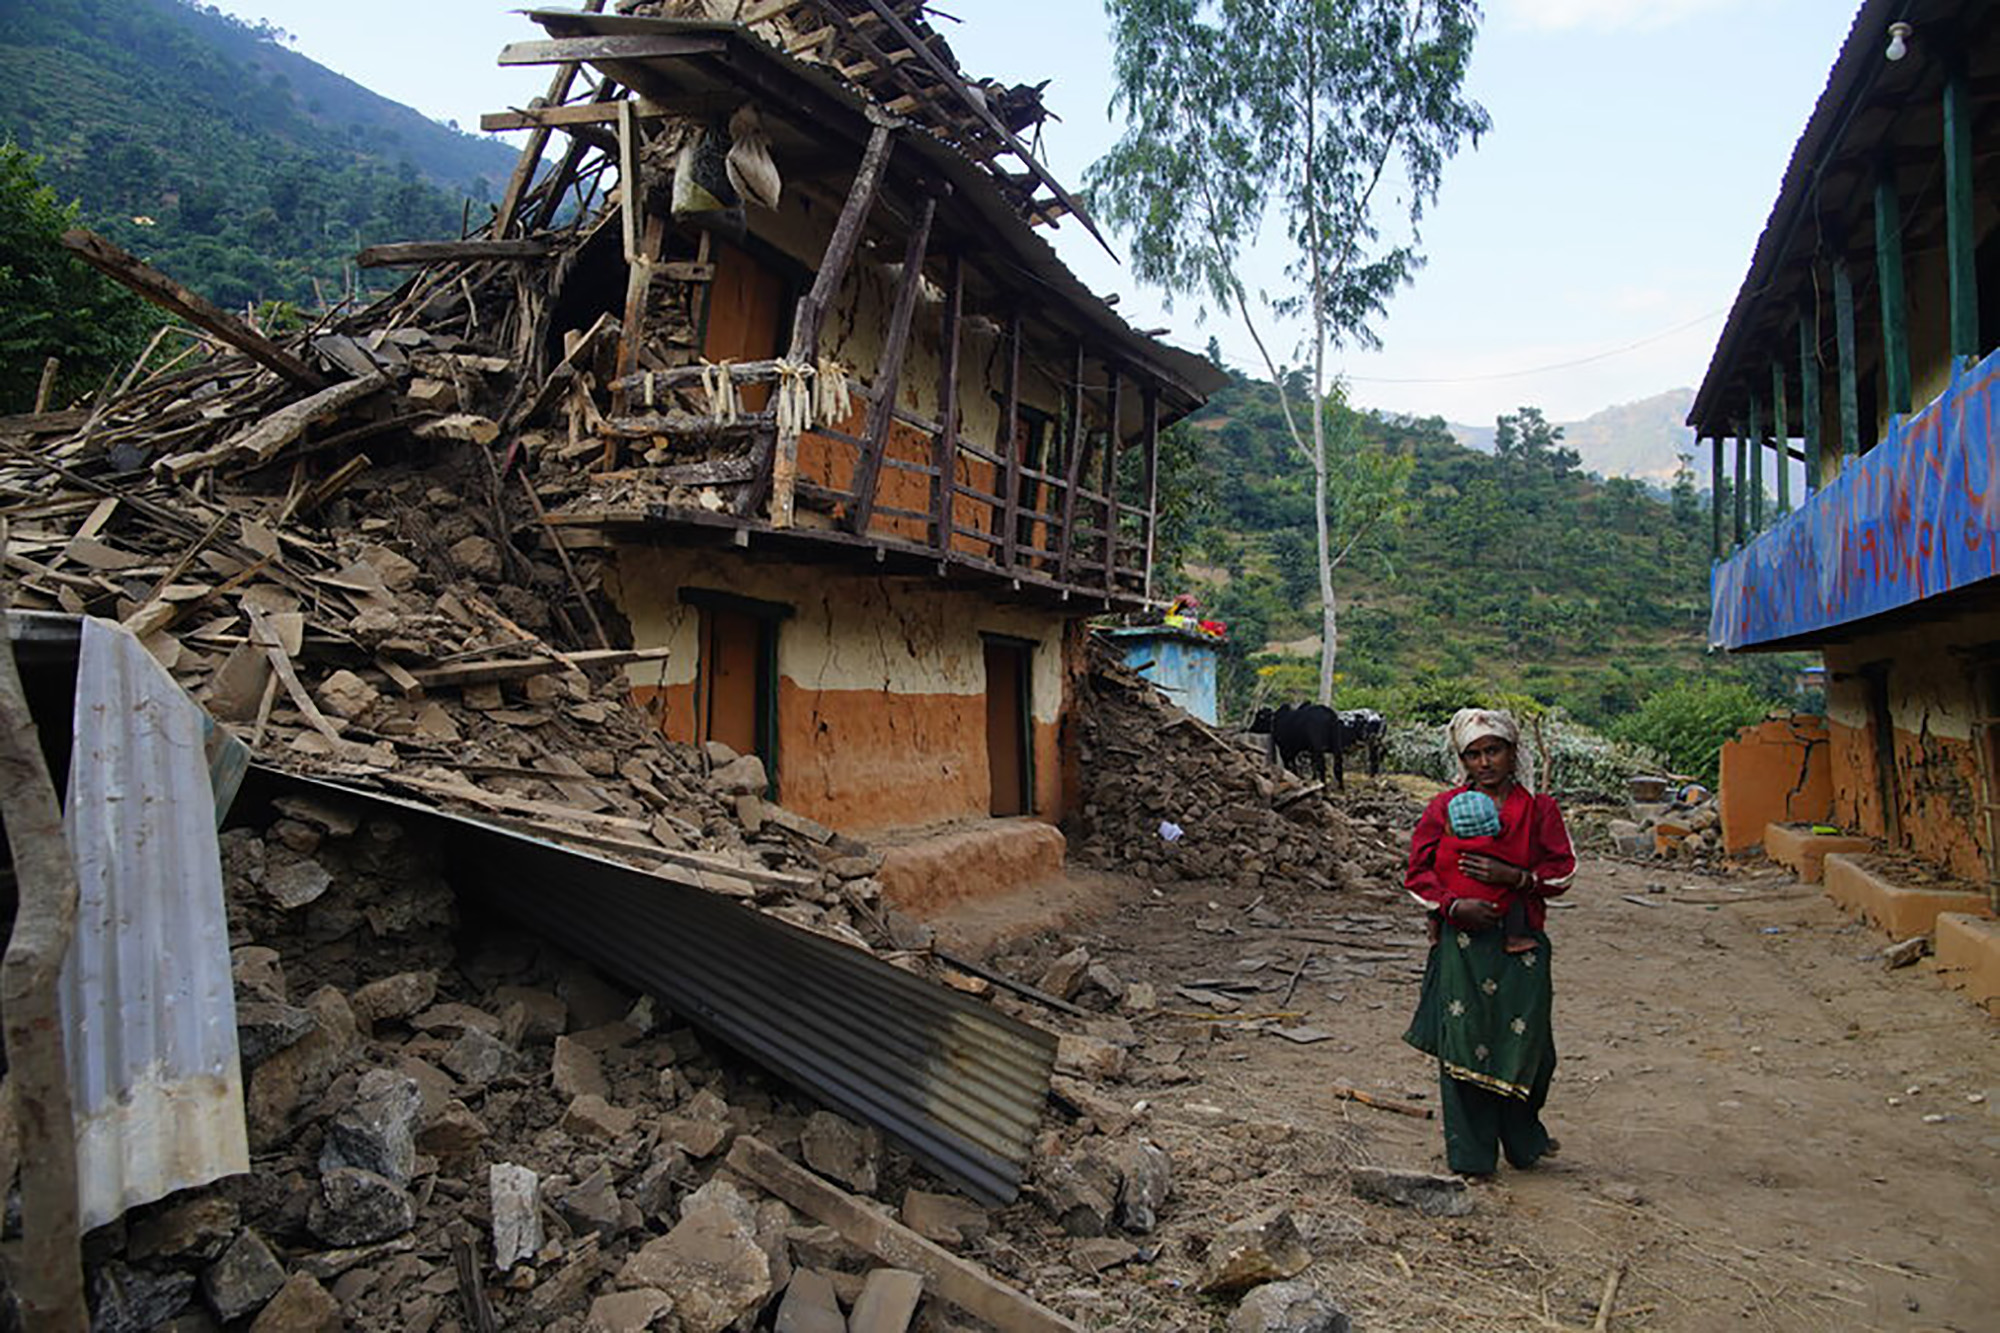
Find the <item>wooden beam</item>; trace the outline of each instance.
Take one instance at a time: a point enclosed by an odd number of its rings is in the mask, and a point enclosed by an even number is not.
[[[1103,526],[1104,586],[1108,592],[1115,587],[1118,519],[1116,492],[1116,471],[1118,458],[1122,383],[1120,372],[1115,367],[1110,370],[1108,401],[1108,426],[1102,463],[1100,492],[1103,496]]]
[[[954,523],[958,438],[958,385],[964,277],[962,257],[954,250],[947,259],[946,301],[942,319],[942,350],[939,391],[939,428],[935,435],[934,462],[938,474],[933,480],[933,544],[942,552],[950,549]]]
[[[1016,562],[1020,505],[1019,383],[1023,318],[1018,309],[1010,315],[1007,339],[1007,355],[999,453],[1005,460],[1005,474],[1002,492],[1004,498],[1001,564],[1011,570]]]
[[[983,1269],[949,1252],[788,1159],[752,1135],[738,1137],[727,1158],[728,1167],[841,1235],[844,1240],[896,1267],[923,1274],[926,1290],[1005,1333],[1082,1333],[1078,1326],[987,1274]]]
[[[534,191],[540,196],[534,217],[527,230],[536,230],[550,226],[586,155],[596,146],[582,138],[572,136],[558,167],[547,176]],[[601,83],[592,98],[592,104],[609,107],[619,99],[619,85],[608,79]]]
[[[1735,461],[1736,481],[1733,499],[1735,547],[1741,548],[1747,541],[1748,442],[1744,434],[1742,425],[1739,421],[1735,426],[1736,437],[1736,454]]]
[[[1824,484],[1823,427],[1821,393],[1822,376],[1813,322],[1817,309],[1808,309],[1799,320],[1799,354],[1806,454],[1805,484],[1808,495]]]
[[[1850,269],[1844,260],[1836,259],[1832,265],[1837,347],[1840,436],[1840,453],[1843,458],[1858,456],[1860,452],[1856,324],[1854,294]]]
[[[1776,509],[1778,514],[1789,512],[1791,505],[1790,483],[1791,459],[1789,447],[1785,375],[1782,361],[1774,358],[1771,364],[1773,431],[1777,466],[1776,483]]]
[[[666,223],[663,217],[652,213],[646,217],[642,233],[637,242],[637,250],[629,266],[625,309],[617,351],[616,374],[621,382],[628,380],[636,369],[644,337],[645,321],[654,267],[664,243]],[[611,406],[613,417],[623,416],[628,395],[622,390],[614,390]],[[620,207],[629,216],[632,211],[633,200],[629,196]]]
[[[640,143],[637,119],[631,98],[626,97],[616,103],[618,113],[616,146],[621,195],[620,218],[623,253],[628,266],[639,262],[642,225],[640,221],[643,205],[639,159]],[[628,315],[626,326],[631,327],[628,296]],[[650,267],[646,276],[650,280]]]
[[[1069,435],[1065,471],[1065,490],[1062,506],[1062,523],[1059,541],[1057,581],[1068,585],[1072,555],[1076,500],[1088,438],[1083,421],[1085,356],[1082,341],[1077,341],[1075,353],[1073,381],[1071,385]]]
[[[660,59],[721,53],[728,47],[725,38],[694,34],[649,33],[645,34],[605,34],[514,42],[503,48],[496,63],[503,67],[589,62]]]
[[[795,312],[790,358],[796,364],[810,363],[817,357],[820,327],[850,263],[890,157],[894,124],[878,120],[873,126],[854,179],[810,290],[799,302]],[[796,441],[790,438],[775,440],[771,471],[770,520],[775,528],[790,528],[794,517],[797,470]]]
[[[67,230],[61,238],[62,245],[83,261],[153,303],[177,315],[218,338],[296,385],[315,390],[325,387],[328,381],[317,371],[233,315],[227,313],[101,236],[81,228]]]
[[[1977,229],[1973,167],[1973,117],[1962,48],[1953,47],[1946,55],[1946,77],[1942,100],[1945,170],[1945,222],[1950,314],[1950,346],[1952,357],[1969,361],[1977,358],[1981,351],[1977,264],[1976,259]]]
[[[1158,498],[1159,395],[1157,386],[1149,383],[1144,388],[1145,415],[1144,434],[1144,482],[1146,497],[1145,534],[1145,558],[1142,595],[1150,601],[1153,595]]]
[[[1748,412],[1748,437],[1750,441],[1752,471],[1748,501],[1750,508],[1750,526],[1752,533],[1760,533],[1764,527],[1764,487],[1763,482],[1765,442],[1763,436],[1761,402],[1754,393],[1749,397]]]
[[[525,261],[546,258],[552,251],[548,243],[524,239],[500,240],[475,238],[455,241],[391,243],[367,247],[358,253],[356,263],[363,268],[410,266],[439,262],[468,261]]]
[[[1724,550],[1724,515],[1723,502],[1725,475],[1724,443],[1720,435],[1711,437],[1711,560],[1721,560]]]
[[[520,204],[530,186],[547,145],[549,129],[539,125],[523,147],[490,228],[490,235],[503,239],[517,216]],[[561,110],[560,104],[566,100],[579,66],[572,62],[561,66],[552,78],[545,101],[554,105],[548,110]],[[585,0],[584,13],[600,12],[605,0]]]
[[[1874,215],[1878,288],[1880,292],[1884,373],[1888,413],[1906,416],[1912,408],[1903,256],[1899,203],[1893,169],[1885,167],[1877,172],[1874,195]]]
[[[855,471],[855,499],[847,514],[846,527],[857,535],[868,532],[883,458],[887,450],[915,306],[922,281],[922,270],[937,202],[935,195],[924,197],[906,246],[900,283],[873,384],[863,450]]]

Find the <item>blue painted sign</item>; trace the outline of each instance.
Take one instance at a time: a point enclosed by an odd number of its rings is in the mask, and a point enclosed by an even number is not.
[[[1805,636],[1964,588],[2000,574],[2000,421],[2000,350],[1976,364],[1957,368],[1947,392],[1909,418],[1892,418],[1888,438],[1863,456],[1848,460],[1838,478],[1746,547],[1712,568],[1709,640],[1712,645],[1737,649]]]

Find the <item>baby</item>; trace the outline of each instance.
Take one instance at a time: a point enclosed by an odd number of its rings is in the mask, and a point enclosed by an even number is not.
[[[1503,831],[1499,810],[1492,798],[1480,791],[1467,790],[1453,797],[1447,806],[1447,821],[1453,838],[1467,845],[1457,848],[1448,873],[1458,876],[1457,859],[1468,851],[1485,855]],[[1510,954],[1531,952],[1537,948],[1537,942],[1527,928],[1524,896],[1518,893],[1508,893],[1503,920],[1504,951]]]

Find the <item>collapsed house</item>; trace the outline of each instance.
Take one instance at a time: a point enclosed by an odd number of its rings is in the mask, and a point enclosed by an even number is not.
[[[74,817],[78,774],[58,740],[122,716],[100,678],[147,692],[146,726],[169,714],[242,739],[254,763],[212,792],[221,841],[178,808],[173,832],[221,870],[173,913],[122,913],[158,827],[112,821],[83,926],[112,957],[171,970],[183,989],[119,990],[110,963],[70,997],[101,1020],[77,1096],[113,1126],[79,1150],[86,1227],[105,1222],[91,1265],[101,1326],[148,1328],[203,1292],[225,1321],[269,1303],[311,1327],[321,1280],[380,1320],[427,1328],[454,1285],[469,1325],[490,1299],[530,1321],[558,1319],[601,1280],[651,1289],[619,1267],[689,1225],[693,1188],[734,1138],[739,1176],[778,1181],[785,1167],[750,1163],[765,1137],[852,1183],[871,1180],[823,1108],[886,1133],[911,1161],[987,1204],[1013,1198],[1030,1167],[1056,1039],[966,992],[911,911],[1060,869],[1059,820],[1076,808],[1087,616],[1145,605],[1152,589],[1158,434],[1218,382],[1208,364],[1132,330],[1070,274],[1034,229],[1076,209],[1020,140],[1037,119],[1032,92],[969,84],[913,5],[821,0],[750,7],[749,25],[635,12],[536,13],[549,38],[508,47],[501,60],[557,66],[546,101],[488,119],[532,136],[516,179],[484,234],[363,255],[419,270],[388,299],[273,339],[85,232],[71,249],[182,317],[196,345],[83,408],[0,420],[13,638]],[[129,1172],[173,1127],[131,1112],[132,1095],[191,1026],[234,1039],[246,1074],[211,1141],[152,1174]],[[724,1326],[784,1287],[784,1238],[719,1203],[771,1262],[684,1326]],[[554,1296],[498,1295],[463,1269],[461,1204],[492,1238],[475,1265],[550,1264]],[[783,1079],[803,1103],[718,1075],[695,1031]],[[1013,1310],[1007,1290],[946,1269],[925,1281],[968,1309]],[[481,903],[526,927],[530,939],[464,952]],[[580,1246],[524,1242],[550,1200]],[[222,1197],[158,1206],[164,1192],[227,1177]],[[552,1089],[517,1095],[536,1059],[560,1064]]]

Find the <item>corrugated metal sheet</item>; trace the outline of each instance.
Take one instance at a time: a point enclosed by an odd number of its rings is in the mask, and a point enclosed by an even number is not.
[[[1099,631],[1115,642],[1127,666],[1145,676],[1169,699],[1195,717],[1214,726],[1219,722],[1218,682],[1219,640],[1171,627],[1163,626],[1127,628]]]
[[[400,812],[442,831],[460,895],[486,899],[537,932],[632,987],[652,993],[683,1017],[829,1107],[882,1130],[924,1163],[984,1203],[1001,1204],[1015,1199],[1043,1108],[1056,1038],[973,999],[895,968],[855,948],[806,931],[707,891],[490,824],[374,793],[277,774],[287,784]]]
[[[76,1125],[81,1217],[86,1230],[114,1219],[130,1207],[249,1168],[228,934],[210,781],[232,784],[245,767],[240,745],[222,735],[211,763],[209,720],[129,632],[107,621],[83,621],[73,715],[65,826],[77,871],[79,899],[76,929],[60,980],[67,1057]]]

